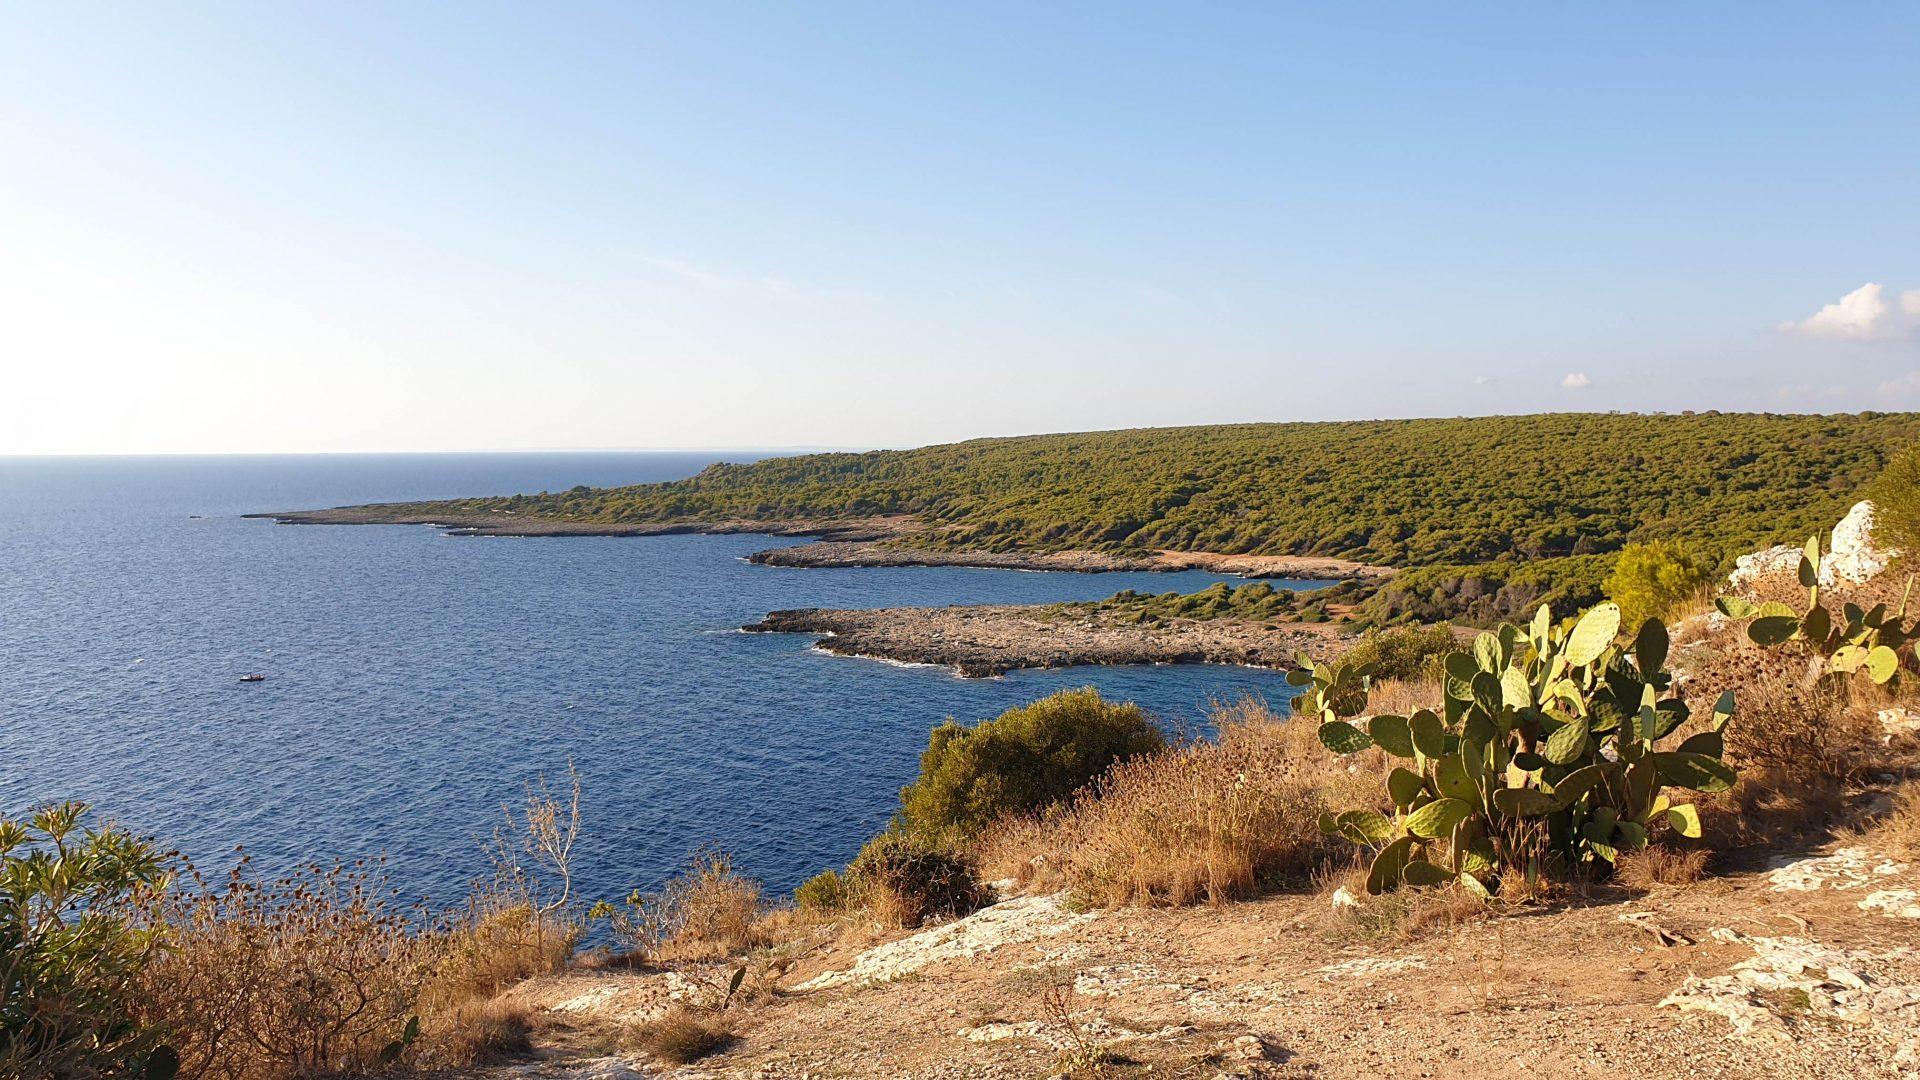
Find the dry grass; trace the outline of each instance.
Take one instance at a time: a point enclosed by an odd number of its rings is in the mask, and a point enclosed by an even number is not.
[[[1286,878],[1306,878],[1325,857],[1346,847],[1319,834],[1315,821],[1322,808],[1370,805],[1381,800],[1384,755],[1378,751],[1337,759],[1320,746],[1311,723],[1287,723],[1257,704],[1247,703],[1217,712],[1218,737],[1123,763],[1064,805],[1038,817],[1001,822],[980,845],[980,862],[987,875],[1013,877],[1023,884],[1070,888],[1081,900],[1094,905],[1216,903],[1253,894],[1262,885]]]
[[[1369,692],[1368,711],[1374,714],[1407,716],[1422,709],[1440,711],[1444,703],[1444,691],[1441,683],[1432,677],[1412,680],[1383,680],[1374,684]]]
[[[1317,882],[1322,899],[1323,926],[1334,940],[1406,941],[1436,930],[1449,929],[1485,918],[1493,909],[1488,903],[1456,886],[1427,889],[1402,888],[1373,897],[1365,893],[1366,868],[1356,861],[1320,875]],[[1331,898],[1342,887],[1356,901],[1355,905],[1335,907]]]
[[[613,934],[639,958],[650,961],[711,959],[740,955],[767,942],[762,921],[765,913],[760,883],[735,871],[730,855],[717,851],[705,851],[695,855],[688,868],[672,878],[656,893],[631,895],[623,907],[601,909],[609,917]]]
[[[698,1011],[680,1005],[658,1019],[637,1025],[629,1030],[626,1042],[658,1059],[675,1064],[687,1064],[704,1058],[724,1049],[735,1041],[736,1036],[720,1014]]]
[[[1896,857],[1910,859],[1920,859],[1920,780],[1910,780],[1903,784],[1895,795],[1891,808],[1868,828],[1865,836],[1874,847]]]
[[[1817,837],[1841,821],[1846,810],[1845,788],[1838,778],[1763,767],[1747,767],[1729,792],[1699,795],[1693,799],[1700,808],[1705,847],[1722,852],[1743,847],[1767,846]]]
[[[1726,732],[1726,754],[1738,767],[1757,767],[1791,775],[1830,777],[1846,782],[1878,764],[1880,727],[1876,713],[1891,701],[1885,692],[1860,679],[1833,684],[1809,677],[1809,659],[1786,650],[1757,660],[1749,677],[1736,687],[1737,712]]]
[[[142,1021],[157,1026],[181,1058],[180,1076],[228,1080],[291,1080],[319,1075],[346,1076],[471,1065],[528,1050],[530,1013],[493,999],[508,986],[566,965],[579,932],[565,900],[569,872],[564,848],[556,860],[559,895],[542,897],[540,877],[521,868],[497,874],[458,911],[442,918],[396,902],[378,861],[311,867],[271,882],[256,881],[244,858],[218,888],[187,869],[188,887],[169,896],[160,913],[168,928],[168,948],[142,972],[139,998]]]
[[[140,999],[144,1021],[159,1026],[181,1057],[181,1076],[255,1080],[370,1073],[382,1068],[382,1050],[401,1036],[440,960],[439,941],[421,932],[415,913],[395,909],[376,865],[317,867],[263,885],[249,877],[244,860],[222,888],[176,898],[169,913],[172,947],[144,971]]]
[[[484,894],[471,898],[466,909],[442,930],[443,950],[440,962],[424,996],[426,1008],[451,1007],[488,999],[530,977],[560,970],[569,961],[578,938],[578,926],[555,913],[543,913],[519,897]]]
[[[532,1010],[513,1001],[466,1002],[441,1016],[436,1032],[432,1036],[432,1060],[435,1065],[459,1068],[492,1063],[525,1055],[530,1052],[534,1019]]]
[[[1639,891],[1647,891],[1660,886],[1682,886],[1694,883],[1704,875],[1709,858],[1709,852],[1696,848],[1679,849],[1656,844],[1637,851],[1624,853],[1618,858],[1616,880],[1627,887]]]

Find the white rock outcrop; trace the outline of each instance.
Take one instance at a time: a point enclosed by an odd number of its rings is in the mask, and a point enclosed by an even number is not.
[[[1832,531],[1821,562],[1820,584],[1824,587],[1865,582],[1883,572],[1899,552],[1878,546],[1873,539],[1874,507],[1870,501],[1858,502]],[[1794,578],[1803,552],[1798,546],[1780,545],[1739,557],[1727,583],[1738,594],[1762,580],[1778,577]]]
[[[1069,911],[1063,902],[1064,894],[1045,896],[1023,896],[997,903],[966,917],[864,951],[857,956],[851,968],[825,972],[797,986],[799,991],[815,991],[848,984],[867,985],[890,982],[939,962],[972,958],[1005,946],[1057,935],[1096,917],[1095,913]]]
[[[1872,536],[1876,511],[1871,501],[1863,501],[1856,504],[1833,530],[1828,554],[1822,559],[1821,584],[1828,587],[1840,582],[1857,584],[1869,580],[1884,571],[1898,552],[1877,547]]]

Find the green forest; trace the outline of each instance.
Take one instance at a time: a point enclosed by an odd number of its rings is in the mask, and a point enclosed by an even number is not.
[[[1894,453],[1920,440],[1920,414],[1780,415],[1706,412],[1678,414],[1552,414],[1445,419],[1247,424],[982,439],[901,451],[817,454],[714,466],[684,481],[410,506],[448,514],[496,510],[597,522],[681,522],[916,515],[931,527],[900,542],[968,550],[1171,550],[1335,556],[1422,571],[1402,578],[1391,613],[1421,617],[1475,603],[1491,618],[1506,601],[1481,602],[1504,588],[1514,603],[1587,596],[1608,571],[1609,556],[1630,541],[1676,537],[1713,562],[1834,524]]]

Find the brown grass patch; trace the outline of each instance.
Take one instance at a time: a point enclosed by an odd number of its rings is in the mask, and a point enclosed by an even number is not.
[[[382,1066],[382,1050],[401,1037],[440,959],[438,940],[421,933],[415,913],[393,907],[376,863],[314,868],[264,884],[253,880],[243,859],[222,888],[177,897],[167,915],[172,931],[169,949],[141,975],[142,1020],[162,1028],[181,1060],[180,1075],[255,1080],[371,1072]]]
[[[675,1064],[686,1064],[705,1058],[730,1046],[737,1038],[721,1015],[701,1012],[681,1006],[676,1007],[657,1019],[637,1025],[629,1030],[627,1042],[658,1059]]]
[[[1779,769],[1746,767],[1728,792],[1697,795],[1694,800],[1700,808],[1705,845],[1710,849],[1723,851],[1743,847],[1774,845],[1823,835],[1842,819],[1846,809],[1843,786],[1839,779]]]
[[[571,957],[579,932],[577,925],[555,912],[542,913],[519,897],[483,895],[470,899],[467,908],[442,929],[443,954],[423,998],[425,1008],[453,1008],[488,999],[529,977],[561,970]]]
[[[1895,793],[1892,807],[1870,826],[1866,833],[1867,838],[1873,846],[1889,854],[1903,858],[1920,858],[1920,780],[1909,780]]]
[[[461,1004],[442,1016],[431,1037],[434,1063],[441,1066],[462,1067],[492,1063],[530,1053],[534,1019],[532,1011],[519,1003],[495,1000]]]
[[[1070,888],[1080,899],[1095,905],[1216,903],[1253,894],[1260,886],[1286,878],[1306,878],[1326,856],[1346,850],[1346,843],[1321,836],[1315,822],[1321,808],[1371,805],[1381,800],[1385,756],[1378,750],[1338,759],[1319,745],[1312,723],[1284,722],[1261,705],[1245,703],[1217,712],[1218,740],[1197,742],[1121,764],[1067,803],[1039,816],[1002,822],[979,846],[980,862],[987,875],[1012,877],[1025,885]]]
[[[671,878],[657,893],[634,893],[622,906],[601,905],[595,911],[609,918],[613,934],[638,958],[646,960],[707,960],[739,955],[766,943],[761,921],[765,910],[760,883],[737,872],[728,853],[709,850],[695,854],[687,869]]]
[[[1696,848],[1674,848],[1656,844],[1637,851],[1622,853],[1616,863],[1616,880],[1627,887],[1639,891],[1648,891],[1658,886],[1684,886],[1698,881],[1704,874],[1709,858],[1709,852]]]
[[[1456,886],[1424,889],[1405,887],[1372,897],[1365,891],[1366,867],[1357,861],[1321,875],[1317,880],[1320,898],[1324,899],[1322,925],[1335,940],[1406,941],[1436,930],[1449,929],[1487,917],[1493,909],[1490,904]],[[1343,887],[1355,904],[1335,907],[1331,899]]]
[[[1440,711],[1444,704],[1444,691],[1441,683],[1434,677],[1408,680],[1390,679],[1377,682],[1369,689],[1368,708],[1369,713],[1408,716],[1422,709]]]

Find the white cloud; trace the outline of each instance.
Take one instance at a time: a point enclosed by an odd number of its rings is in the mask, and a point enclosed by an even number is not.
[[[1801,321],[1782,323],[1779,328],[1781,332],[1806,337],[1858,341],[1888,341],[1906,339],[1920,329],[1920,290],[1908,290],[1899,295],[1897,305],[1890,303],[1881,284],[1871,282],[1861,286]]]
[[[1495,381],[1492,377],[1484,375],[1475,375],[1471,381],[1472,385],[1477,386],[1483,386],[1490,385]]]
[[[1584,372],[1574,372],[1566,375],[1561,382],[1561,387],[1569,389],[1582,389],[1590,386],[1590,379]]]

